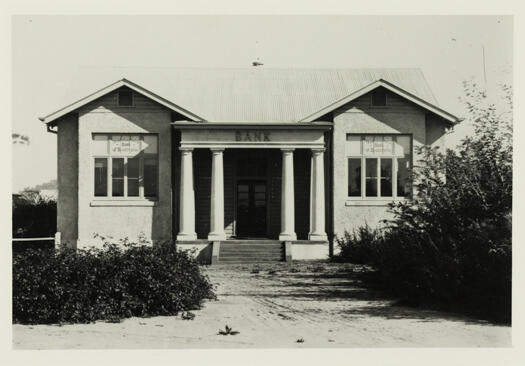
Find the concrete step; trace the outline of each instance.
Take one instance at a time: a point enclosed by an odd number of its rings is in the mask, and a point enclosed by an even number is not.
[[[227,245],[231,244],[236,245],[243,244],[241,245],[248,244],[281,244],[281,242],[277,240],[263,239],[255,239],[251,240],[243,239],[232,239],[234,240],[221,241],[221,245]]]
[[[230,245],[222,244],[220,249],[235,249],[250,250],[259,249],[263,250],[278,249],[284,247],[281,245],[273,245],[268,244],[254,245]]]
[[[268,263],[281,262],[285,261],[281,258],[269,259],[262,259],[242,258],[237,258],[233,259],[220,259],[218,263],[227,264],[227,263],[234,264],[255,263]]]
[[[276,242],[234,242],[236,243],[230,242],[222,242],[221,245],[282,245],[282,243]]]
[[[239,253],[237,252],[244,253],[272,253],[283,252],[283,249],[279,248],[265,250],[263,249],[236,249],[238,248],[232,249],[223,249],[221,248],[220,252],[223,253]]]
[[[249,247],[250,248],[238,247],[229,247],[225,248],[221,247],[220,250],[222,252],[282,252],[284,248],[280,247],[271,247],[265,248],[257,247],[253,248]]]
[[[275,246],[271,245],[261,246],[245,246],[241,245],[237,246],[222,246],[221,244],[221,249],[225,249],[230,250],[234,249],[243,250],[265,250],[280,249],[284,246]]]
[[[282,260],[284,257],[284,255],[279,253],[280,254],[269,254],[251,255],[253,254],[247,255],[239,255],[241,254],[233,255],[219,255],[219,261],[236,260]]]
[[[219,257],[221,258],[230,257],[276,257],[283,256],[284,253],[280,252],[268,253],[241,253],[237,252],[235,253],[219,253]]]
[[[284,252],[283,250],[279,249],[275,250],[220,250],[220,254],[230,255],[235,254],[241,254],[245,255],[256,254],[283,254]]]
[[[281,242],[273,240],[237,240],[233,241],[229,240],[226,242],[221,242],[218,263],[243,264],[241,263],[272,262],[279,262],[284,260],[284,246]]]
[[[285,253],[280,251],[276,252],[219,252],[220,257],[237,256],[243,256],[247,257],[252,256],[281,256]]]

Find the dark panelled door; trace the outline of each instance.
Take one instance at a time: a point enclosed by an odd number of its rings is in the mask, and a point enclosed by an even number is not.
[[[267,208],[266,191],[266,181],[245,180],[243,181],[238,181],[237,188],[237,206],[236,225],[237,237],[263,237],[267,235],[266,224],[266,212]]]

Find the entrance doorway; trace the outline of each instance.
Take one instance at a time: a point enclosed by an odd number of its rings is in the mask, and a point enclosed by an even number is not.
[[[239,180],[237,183],[237,226],[236,224],[237,237],[265,237],[267,233],[267,224],[266,220],[267,214],[267,192],[266,181],[258,180]]]
[[[268,151],[256,149],[238,150],[236,162],[236,216],[235,233],[237,238],[259,238],[268,237],[268,212],[269,208],[268,201]]]

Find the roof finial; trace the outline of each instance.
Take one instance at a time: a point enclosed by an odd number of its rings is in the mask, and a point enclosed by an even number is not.
[[[256,67],[261,66],[262,66],[265,64],[261,62],[260,61],[259,57],[257,57],[257,61],[253,61],[252,64],[252,66]]]

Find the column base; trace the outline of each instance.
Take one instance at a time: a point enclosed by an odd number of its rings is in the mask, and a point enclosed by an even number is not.
[[[226,240],[226,234],[224,233],[209,233],[208,236],[208,240],[211,241],[215,241]]]
[[[212,247],[211,264],[217,264],[219,261],[220,245],[220,241],[216,241],[212,242]]]
[[[285,262],[290,263],[292,262],[292,243],[289,241],[285,241],[284,245],[285,247]]]
[[[293,241],[297,240],[297,238],[296,233],[281,233],[279,236],[279,241]]]
[[[309,237],[309,240],[314,241],[328,241],[326,233],[310,233],[308,237]]]
[[[196,240],[197,238],[197,237],[196,233],[180,233],[177,235],[177,239],[178,241],[189,240]]]

